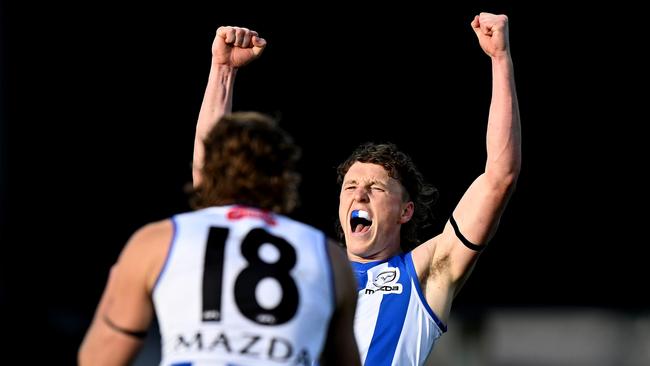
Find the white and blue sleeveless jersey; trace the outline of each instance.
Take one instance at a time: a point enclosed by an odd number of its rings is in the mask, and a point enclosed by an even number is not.
[[[222,206],[173,216],[174,235],[167,259],[154,288],[153,299],[160,327],[162,348],[161,365],[166,366],[292,366],[296,365],[309,366],[316,364],[323,349],[335,303],[332,272],[325,234],[321,231],[287,217],[244,206]]]
[[[424,365],[435,342],[446,330],[446,326],[438,319],[427,303],[420,286],[410,253],[397,255],[386,260],[364,263],[351,262],[358,281],[358,300],[354,327],[356,338],[363,364],[367,366],[387,366]]]

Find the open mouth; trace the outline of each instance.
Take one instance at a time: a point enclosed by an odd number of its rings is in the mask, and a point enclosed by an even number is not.
[[[353,233],[363,233],[368,231],[372,225],[372,221],[368,212],[363,210],[353,210],[351,214],[350,221],[350,226]]]

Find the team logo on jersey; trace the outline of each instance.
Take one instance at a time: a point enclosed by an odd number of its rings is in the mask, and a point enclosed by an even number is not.
[[[399,267],[385,267],[383,268],[374,268],[368,271],[368,278],[373,280],[367,285],[365,291],[366,294],[371,294],[378,292],[388,294],[392,293],[397,294],[402,294],[402,284],[398,283],[400,275]]]

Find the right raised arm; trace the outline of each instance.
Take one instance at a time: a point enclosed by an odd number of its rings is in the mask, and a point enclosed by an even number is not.
[[[328,247],[334,273],[334,277],[336,296],[336,307],[332,316],[324,350],[321,359],[321,364],[325,366],[330,365],[340,365],[361,366],[361,361],[353,329],[353,325],[357,301],[356,280],[344,250],[333,241],[330,240]]]
[[[223,115],[232,111],[232,94],[236,73],[238,68],[247,64],[260,56],[267,42],[258,36],[257,32],[245,28],[226,26],[218,28],[212,46],[212,56],[211,67],[207,84],[197,123],[195,137],[192,170],[193,183],[195,187],[200,181],[200,173],[203,162],[203,139]]]
[[[429,304],[433,310],[443,321],[447,321],[453,299],[469,276],[479,256],[480,251],[491,238],[497,229],[502,214],[515,187],[521,167],[521,132],[518,102],[515,86],[513,63],[510,54],[508,16],[488,13],[481,13],[470,22],[484,52],[490,57],[492,66],[492,94],[487,125],[486,147],[487,159],[484,172],[477,177],[459,201],[442,233],[414,250],[414,261],[418,260],[418,273],[426,276],[425,295]]]

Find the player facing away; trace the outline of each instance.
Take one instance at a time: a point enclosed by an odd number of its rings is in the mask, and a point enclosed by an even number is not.
[[[300,150],[272,118],[255,112],[240,112],[223,116],[204,138],[200,183],[194,187],[192,203],[194,210],[143,226],[133,234],[113,267],[92,323],[80,348],[78,357],[80,365],[125,365],[132,361],[140,348],[155,311],[159,322],[162,341],[161,365],[179,366],[196,365],[361,365],[353,331],[353,321],[356,303],[353,274],[344,252],[340,246],[328,240],[322,231],[283,215],[293,209],[297,200],[298,175],[294,169]]]

